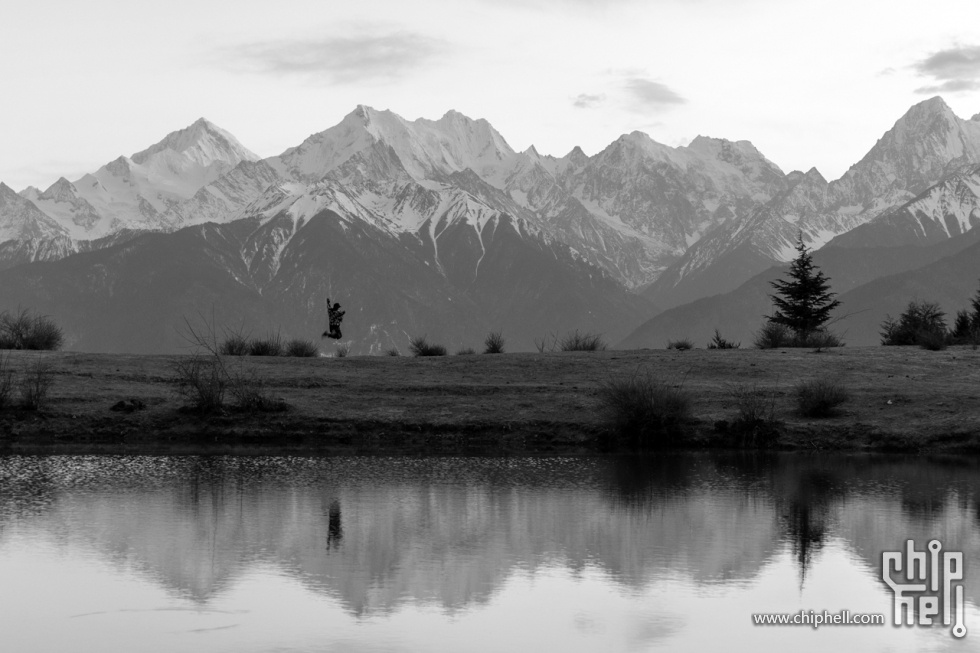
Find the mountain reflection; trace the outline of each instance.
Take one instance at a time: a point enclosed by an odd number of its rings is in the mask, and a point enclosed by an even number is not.
[[[485,602],[517,571],[532,574],[557,564],[576,572],[595,567],[626,588],[640,588],[667,576],[681,574],[698,584],[749,582],[784,549],[792,550],[802,582],[827,541],[838,538],[876,575],[882,550],[898,550],[906,539],[942,539],[945,550],[960,550],[975,558],[980,546],[977,512],[980,479],[976,463],[928,462],[920,459],[829,456],[676,455],[657,458],[593,459],[557,458],[535,459],[461,458],[0,457],[0,545],[15,528],[63,547],[83,547],[194,601],[205,603],[251,570],[269,564],[360,615],[394,610],[405,601],[435,603],[450,611]],[[971,601],[977,596],[977,576],[967,577],[966,592]]]

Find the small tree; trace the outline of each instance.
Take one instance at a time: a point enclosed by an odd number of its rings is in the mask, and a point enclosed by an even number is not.
[[[789,268],[789,280],[779,280],[771,282],[777,293],[771,296],[775,306],[775,313],[767,318],[769,322],[784,325],[794,332],[798,341],[805,342],[809,335],[819,330],[829,319],[829,313],[841,303],[833,298],[836,294],[829,292],[829,279],[813,264],[811,251],[804,245],[801,233],[796,248],[798,255]]]

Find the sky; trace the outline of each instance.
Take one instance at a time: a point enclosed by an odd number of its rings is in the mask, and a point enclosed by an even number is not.
[[[962,119],[980,113],[980,3],[975,0],[443,0],[169,0],[162,2],[123,0],[7,0],[0,27],[0,180],[19,191],[30,184],[44,189],[62,175],[73,180],[120,156],[134,154],[203,116],[228,131],[259,156],[272,156],[337,123],[360,103],[410,119],[439,117],[451,109],[489,121],[517,151],[533,145],[543,154],[564,155],[577,145],[592,156],[623,134],[638,130],[669,146],[685,145],[697,135],[749,141],[785,171],[815,167],[832,180],[858,161],[912,104],[940,94]]]

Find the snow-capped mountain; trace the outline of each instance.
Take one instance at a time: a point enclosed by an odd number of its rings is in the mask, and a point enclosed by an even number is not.
[[[748,143],[700,137],[685,148],[664,147],[638,131],[622,137],[591,159],[577,147],[561,158],[540,155],[534,147],[516,153],[490,124],[451,111],[438,120],[408,121],[392,113],[360,106],[338,125],[306,139],[304,143],[266,161],[287,182],[270,189],[251,212],[289,209],[296,221],[326,206],[342,212],[349,209],[397,231],[414,232],[428,224],[430,241],[439,240],[435,229],[447,219],[468,221],[476,230],[495,212],[510,215],[552,240],[563,243],[631,288],[650,281],[707,231],[742,211],[761,205],[784,187],[782,172]]]
[[[97,170],[72,182],[62,177],[44,191],[30,187],[19,193],[59,228],[58,237],[71,239],[71,243],[62,248],[43,243],[32,256],[53,257],[88,248],[87,244],[123,231],[168,231],[182,226],[188,218],[188,210],[177,210],[204,187],[218,181],[240,164],[256,161],[260,158],[244,147],[231,134],[202,118],[186,128],[172,133],[156,144],[129,157],[121,156]],[[13,219],[0,211],[0,225]],[[47,230],[38,223],[42,241]],[[192,220],[197,214],[190,212]]]
[[[406,120],[393,113],[359,106],[338,124],[273,157],[260,161],[231,135],[203,119],[133,156],[120,158],[72,183],[63,178],[43,192],[31,187],[20,194],[63,227],[73,242],[64,252],[91,248],[94,241],[118,232],[165,231],[210,221],[222,222],[260,214],[271,219],[271,210],[289,207],[297,223],[327,205],[343,214],[346,210],[400,233],[414,233],[428,223],[430,241],[438,240],[436,227],[445,216],[481,226],[491,214],[508,214],[550,240],[567,244],[582,258],[598,266],[630,288],[648,283],[703,235],[733,216],[761,205],[784,187],[782,172],[748,143],[698,137],[687,147],[669,148],[638,132],[623,136],[591,159],[577,147],[563,157],[542,156],[533,147],[517,153],[489,123],[451,111],[438,120]]]
[[[22,197],[6,184],[0,183],[0,256],[15,263],[21,263],[44,258],[61,258],[72,250],[72,242],[66,230],[56,221],[41,211],[34,203]]]
[[[261,160],[229,134],[203,119],[128,157],[122,157],[73,182],[61,178],[45,190],[0,188],[0,268],[98,249],[136,238],[147,262],[122,260],[112,252],[51,269],[70,271],[38,281],[27,270],[12,276],[9,300],[23,301],[37,284],[63,284],[84,295],[71,274],[103,279],[109,273],[158,280],[186,246],[200,275],[182,291],[178,306],[200,306],[202,282],[214,296],[234,296],[251,307],[238,313],[257,320],[285,317],[310,329],[320,319],[326,294],[358,293],[371,336],[361,344],[374,350],[427,329],[462,340],[462,330],[505,326],[524,343],[571,324],[625,334],[632,323],[656,311],[649,301],[626,293],[644,286],[654,305],[670,306],[731,289],[774,263],[790,260],[798,233],[815,248],[844,233],[875,236],[912,220],[924,234],[959,234],[977,222],[976,200],[980,182],[980,120],[960,121],[938,97],[912,107],[842,179],[829,182],[816,170],[785,174],[750,143],[699,136],[686,146],[668,147],[639,132],[627,133],[591,157],[577,147],[562,157],[542,155],[533,146],[519,153],[488,123],[451,111],[438,120],[407,120],[391,112],[359,106],[338,123],[278,155]],[[163,240],[143,240],[146,232],[158,232]],[[92,325],[106,326],[100,314],[91,316]],[[96,259],[105,270],[84,268]],[[161,295],[152,306],[170,304]],[[64,290],[50,287],[49,298]]]
[[[746,212],[690,247],[681,259],[663,274],[646,292],[658,305],[673,306],[732,289],[773,264],[790,260],[796,254],[793,245],[800,233],[810,247],[819,248],[834,238],[904,205],[934,184],[980,163],[980,121],[959,119],[941,98],[936,97],[913,106],[876,144],[861,161],[851,167],[840,179],[827,183],[815,169],[805,174],[796,171],[788,176],[789,188],[758,209]]]
[[[969,170],[951,175],[897,209],[884,213],[870,221],[835,238],[829,245],[845,247],[852,247],[916,245],[937,242],[960,235],[980,226],[980,166]]]

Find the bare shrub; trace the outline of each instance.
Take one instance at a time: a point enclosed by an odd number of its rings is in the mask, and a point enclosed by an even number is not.
[[[465,347],[457,350],[455,355],[473,355],[476,353],[474,349],[469,347]]]
[[[850,393],[840,379],[832,378],[818,378],[811,380],[799,382],[795,388],[798,409],[801,415],[808,417],[820,418],[832,416],[839,405],[849,400]]]
[[[37,314],[25,309],[21,309],[15,315],[5,311],[0,314],[0,349],[37,350],[59,350],[64,342],[64,335],[62,329],[55,324],[49,317]]]
[[[558,346],[561,351],[606,351],[607,345],[600,334],[591,332],[581,333],[577,330],[573,332],[568,333],[558,341]]]
[[[172,363],[173,380],[177,394],[189,402],[197,410],[203,413],[217,412],[223,407],[225,391],[229,383],[229,375],[219,356],[198,353],[182,357]]]
[[[642,376],[637,372],[627,377],[610,381],[600,386],[599,395],[607,421],[616,439],[638,449],[662,448],[676,445],[682,437],[683,427],[691,418],[692,395],[680,386],[675,386],[647,374]]]
[[[393,357],[397,357],[401,355],[399,349],[394,346],[384,350],[383,354],[387,356]]]
[[[292,357],[317,357],[319,353],[318,345],[311,340],[297,339],[290,339],[285,346],[285,355]]]
[[[735,403],[738,412],[729,429],[736,445],[752,447],[771,447],[778,437],[778,423],[775,417],[775,390],[767,391],[755,385],[733,384],[727,387],[729,395]]]
[[[693,348],[693,343],[690,339],[684,338],[681,339],[669,341],[667,345],[667,349],[672,349],[680,351],[684,351],[689,350]]]
[[[234,399],[234,405],[237,410],[245,412],[277,412],[286,410],[287,406],[284,401],[274,399],[269,393],[265,382],[258,373],[254,366],[242,364],[228,374],[228,390]]]
[[[11,394],[13,389],[13,370],[10,365],[10,355],[0,356],[0,409],[5,408],[10,401]]]
[[[754,336],[753,345],[759,349],[770,349],[781,348],[789,346],[792,338],[789,328],[783,324],[772,322],[766,322]]]
[[[486,337],[484,343],[485,347],[484,352],[486,354],[497,354],[504,353],[504,348],[505,340],[502,335],[502,331],[491,331]]]
[[[46,402],[49,390],[54,380],[51,364],[38,357],[32,363],[28,363],[20,380],[21,405],[24,409],[36,411],[41,409]]]
[[[350,343],[343,343],[341,344],[337,344],[335,348],[335,358],[344,358],[348,356],[350,352]]]
[[[269,334],[264,338],[257,338],[250,341],[249,354],[253,356],[281,356],[284,350],[283,342],[280,334],[278,332],[274,334]]]
[[[791,346],[812,348],[819,353],[823,349],[841,347],[845,346],[843,340],[837,335],[827,330],[822,329],[807,334],[803,339],[796,338]]]
[[[707,349],[736,349],[740,348],[740,342],[736,343],[727,340],[722,337],[719,330],[716,327],[712,340],[707,344]]]
[[[934,331],[923,331],[918,334],[917,339],[917,343],[921,348],[932,351],[938,351],[946,349],[949,343],[948,334]]]
[[[250,344],[248,338],[241,334],[229,334],[220,345],[220,352],[222,355],[239,356],[247,356],[250,352]]]
[[[554,352],[558,346],[558,336],[553,333],[550,335],[551,341],[549,345],[548,341],[548,337],[538,338],[534,338],[534,345],[539,353],[544,353],[548,351]]]
[[[447,352],[446,348],[441,345],[429,344],[426,339],[425,335],[411,338],[409,348],[414,356],[445,356]]]

